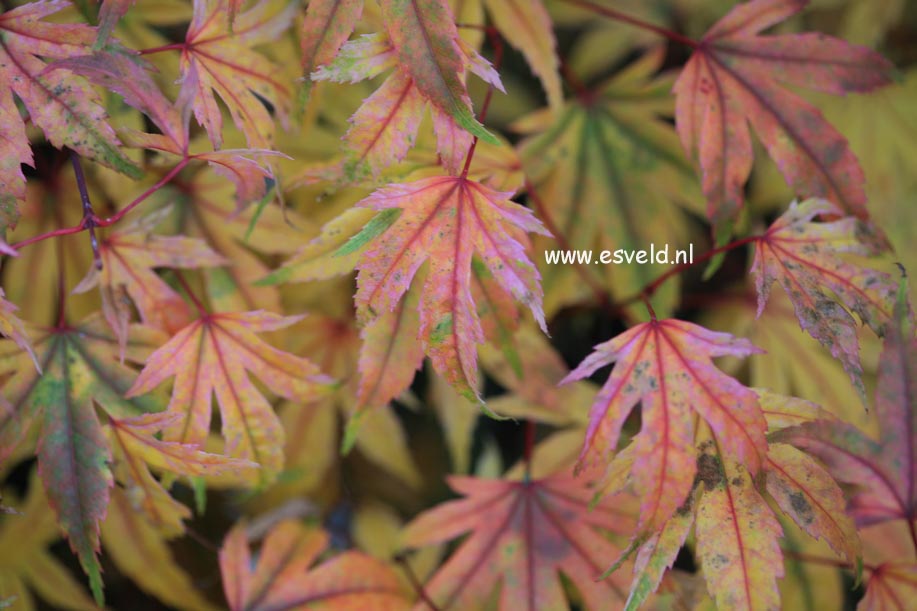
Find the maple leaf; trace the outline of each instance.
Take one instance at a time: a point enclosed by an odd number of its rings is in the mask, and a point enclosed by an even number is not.
[[[0,520],[0,548],[3,552],[0,562],[0,607],[8,606],[12,597],[13,609],[24,609],[29,611],[38,607],[30,590],[38,594],[41,599],[54,607],[82,611],[90,611],[98,609],[86,592],[73,578],[48,547],[59,539],[60,532],[36,472],[33,468],[30,475],[27,497],[20,503],[13,503],[14,511]],[[8,495],[5,490],[4,498],[9,499],[16,496]]]
[[[452,117],[461,128],[480,138],[493,144],[499,143],[475,118],[472,112],[470,99],[462,81],[466,60],[460,46],[458,34],[451,8],[446,0],[428,0],[424,2],[413,0],[380,0],[383,19],[400,65],[412,79],[418,90],[437,107]],[[494,73],[494,77],[498,83],[500,79]]]
[[[671,319],[642,323],[601,345],[561,382],[584,379],[603,366],[615,362],[615,367],[593,404],[580,464],[587,466],[603,463],[616,450],[622,426],[635,405],[641,403],[642,430],[634,439],[631,459],[634,484],[641,499],[639,530],[657,530],[689,496],[697,470],[694,445],[695,413],[703,417],[729,455],[745,464],[753,474],[758,472],[767,453],[766,424],[755,393],[712,366],[711,358],[729,355],[744,357],[759,351],[749,342],[724,333],[715,333],[691,323]]]
[[[283,429],[269,402],[250,380],[248,372],[255,374],[270,390],[289,399],[312,400],[320,396],[329,380],[309,361],[274,348],[257,337],[256,332],[274,331],[291,325],[302,317],[285,317],[261,311],[242,313],[205,314],[188,325],[152,354],[126,396],[133,397],[149,392],[174,375],[175,383],[166,413],[178,415],[178,420],[164,428],[164,440],[203,445],[210,427],[212,398],[215,394],[220,409],[226,456],[255,461],[263,467],[262,478],[269,479],[283,467]]]
[[[839,205],[846,213],[867,218],[863,172],[844,138],[823,117],[817,108],[777,83],[800,86],[838,95],[869,90],[890,83],[891,64],[877,53],[819,33],[788,34],[761,36],[759,32],[796,14],[807,4],[807,0],[755,0],[736,6],[707,32],[697,45],[673,88],[676,98],[676,126],[683,145],[691,156],[696,152],[702,172],[702,188],[708,200],[708,213],[719,233],[735,219],[743,203],[743,188],[754,162],[749,122],[770,156],[775,160],[788,184],[799,196],[823,197]]]
[[[139,221],[113,232],[99,240],[98,249],[103,268],[92,267],[85,278],[74,289],[75,293],[85,292],[98,285],[102,298],[102,310],[106,319],[118,337],[122,347],[126,344],[128,324],[131,315],[130,304],[124,297],[125,293],[135,305],[143,323],[173,334],[191,321],[191,312],[186,302],[152,270],[157,267],[190,268],[224,265],[227,261],[211,250],[201,240],[180,236],[166,236],[152,235],[153,228],[170,212],[169,208],[163,208]]]
[[[870,576],[867,589],[863,599],[857,607],[858,611],[905,611],[917,595],[917,563],[910,561],[891,561],[879,565]]]
[[[423,588],[439,610],[481,608],[500,583],[499,609],[569,609],[559,575],[560,571],[574,583],[587,609],[609,608],[609,600],[624,600],[626,588],[615,576],[596,581],[606,562],[616,554],[617,548],[602,532],[619,532],[630,522],[630,517],[617,509],[615,504],[604,500],[590,510],[591,489],[567,471],[531,481],[515,481],[453,476],[447,478],[449,486],[465,498],[447,502],[423,513],[407,526],[402,536],[405,547],[420,547],[451,540],[466,533],[471,533]]]
[[[117,480],[124,486],[123,491],[132,506],[142,510],[149,521],[165,535],[171,536],[185,532],[181,521],[192,517],[189,509],[172,498],[150,472],[150,468],[170,474],[192,477],[200,477],[234,472],[242,480],[250,480],[251,476],[245,475],[257,469],[257,465],[251,462],[203,452],[195,445],[159,440],[153,436],[181,418],[175,413],[161,412],[129,418],[119,419],[110,416],[107,432],[115,455],[114,473]]]
[[[104,517],[113,480],[110,468],[111,456],[96,411],[96,405],[115,417],[159,410],[161,405],[156,398],[125,399],[124,395],[134,378],[134,370],[117,362],[118,345],[99,316],[94,316],[77,325],[46,330],[33,344],[43,373],[39,375],[31,365],[31,355],[8,351],[0,355],[0,374],[13,374],[3,387],[13,407],[13,427],[22,431],[33,421],[39,422],[38,469],[51,506],[90,580],[90,585],[99,604],[102,600],[101,570],[96,555],[99,548],[99,523]],[[138,362],[160,336],[154,331],[137,328],[136,333],[127,343],[126,356],[133,362]],[[15,445],[3,443],[0,452],[10,452]],[[5,441],[19,441],[13,433]]]
[[[751,272],[755,275],[758,294],[758,316],[765,308],[771,284],[778,279],[791,300],[801,327],[830,350],[832,355],[839,360],[865,403],[865,398],[855,320],[846,308],[853,311],[878,334],[882,334],[891,316],[896,287],[889,274],[846,260],[843,255],[869,255],[875,252],[870,241],[870,231],[863,222],[853,216],[826,223],[811,223],[814,217],[821,214],[837,214],[837,208],[823,200],[810,199],[800,204],[794,203],[758,240]]]
[[[88,53],[95,38],[95,29],[82,24],[59,24],[43,21],[44,17],[60,11],[71,4],[64,0],[53,0],[45,2],[32,2],[0,14],[0,80],[8,85],[0,96],[0,203],[0,227],[14,226],[18,218],[17,205],[25,199],[25,178],[19,164],[33,165],[33,158],[23,120],[15,100],[21,101],[34,125],[40,128],[50,142],[59,149],[65,146],[81,155],[135,178],[140,177],[141,172],[118,148],[120,144],[113,130],[105,121],[106,115],[97,95],[84,81],[59,74],[43,74],[47,61]]]
[[[877,441],[847,422],[822,420],[806,423],[780,431],[776,437],[803,449],[822,460],[837,480],[857,485],[857,491],[851,500],[849,509],[861,526],[897,519],[905,520],[910,526],[912,539],[917,543],[913,525],[917,517],[917,423],[914,417],[917,407],[917,340],[909,320],[909,309],[906,299],[907,283],[902,281],[895,308],[895,323],[888,326],[880,361],[876,397],[876,411],[881,434]]]
[[[564,249],[639,250],[651,243],[666,243],[678,248],[688,240],[686,217],[676,202],[701,202],[692,167],[685,161],[674,132],[660,117],[671,116],[670,77],[657,74],[664,60],[664,49],[658,47],[598,86],[593,94],[568,100],[556,113],[543,108],[512,123],[512,130],[531,135],[519,144],[520,158],[534,188],[529,198],[544,207],[535,211],[551,220],[565,241]],[[547,313],[552,314],[560,307],[593,296],[574,267],[568,265],[542,265]],[[639,290],[670,266],[651,261],[648,265],[611,266],[602,279],[615,295],[629,295]],[[656,296],[653,305],[661,315],[674,308],[678,283],[671,284]],[[536,240],[536,252],[558,248],[554,240]],[[585,268],[584,272],[595,276],[595,271]]]
[[[777,609],[780,601],[776,580],[783,575],[783,555],[777,542],[784,532],[755,480],[740,463],[722,456],[718,442],[706,438],[698,446],[696,477],[692,491],[685,501],[655,533],[636,539],[632,547],[639,547],[627,609],[636,609],[658,587],[664,571],[671,567],[693,524],[697,540],[697,551],[709,592],[716,600],[718,608]],[[853,521],[844,513],[844,495],[829,474],[810,457],[788,445],[779,443],[770,446],[763,468],[767,491],[784,513],[815,539],[825,539],[832,548],[852,562],[858,561],[862,553]],[[608,570],[616,570],[623,557]]]
[[[273,41],[290,25],[296,5],[286,2],[278,11],[276,2],[260,2],[249,10],[236,16],[232,24],[219,14],[228,14],[228,0],[195,0],[193,16],[182,51],[180,67],[183,86],[190,90],[193,97],[192,108],[199,123],[205,128],[215,149],[222,145],[222,114],[217,104],[214,92],[225,102],[235,124],[245,136],[250,147],[270,149],[274,132],[274,121],[260,99],[266,100],[285,123],[290,113],[292,88],[277,78],[279,68],[263,56],[251,50],[250,46]]]
[[[471,293],[472,259],[476,253],[493,276],[519,301],[529,307],[544,330],[538,272],[527,258],[521,240],[523,231],[547,233],[530,211],[508,200],[513,193],[496,191],[482,184],[460,177],[440,176],[380,189],[356,205],[383,211],[401,209],[398,218],[364,253],[358,265],[358,288],[355,299],[359,316],[366,325],[380,314],[394,310],[424,262],[429,263],[420,303],[420,336],[436,370],[464,395],[480,402],[477,392],[476,344],[483,343],[484,335]]]
[[[153,81],[145,64],[137,58],[123,53],[102,52],[89,56],[74,57],[52,63],[47,70],[63,68],[86,77],[93,82],[121,95],[127,103],[147,115],[163,133],[151,134],[125,128],[120,132],[126,146],[144,148],[179,156],[184,164],[191,160],[206,162],[215,172],[235,184],[237,208],[261,199],[265,195],[267,181],[272,179],[272,173],[257,160],[266,156],[281,156],[277,152],[265,149],[228,149],[190,153],[191,142],[189,132],[190,111],[188,105],[197,89],[197,72],[191,72],[184,78],[178,103],[174,104],[165,97]]]
[[[273,527],[261,547],[257,565],[252,562],[244,523],[237,524],[227,536],[220,550],[219,557],[224,592],[231,611],[262,611],[284,609],[373,609],[392,611],[410,608],[397,577],[390,567],[373,558],[357,552],[343,552],[313,568],[309,568],[329,545],[330,536],[323,531],[306,527],[292,520],[284,520]]]
[[[403,63],[394,39],[379,33],[365,36],[345,44],[338,57],[312,74],[312,80],[353,83],[376,76],[393,67],[393,72],[377,90],[363,102],[351,119],[352,126],[346,135],[344,174],[351,182],[358,181],[368,174],[375,176],[386,166],[403,159],[416,140],[424,108],[430,107],[442,163],[450,172],[457,173],[472,141],[471,136],[465,129],[479,136],[482,128],[475,131],[438,105],[437,98],[416,79],[424,77],[412,73]],[[460,53],[459,71],[470,70],[489,83],[502,90],[499,77],[489,64],[472,49],[460,41],[455,44]],[[494,137],[485,132],[483,140],[498,144]]]

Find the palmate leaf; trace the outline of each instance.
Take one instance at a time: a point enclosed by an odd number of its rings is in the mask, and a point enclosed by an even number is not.
[[[192,517],[189,509],[173,499],[151,473],[151,468],[162,473],[191,477],[213,476],[233,472],[242,482],[251,480],[259,466],[249,461],[231,458],[201,451],[196,445],[164,441],[153,436],[180,419],[178,414],[163,412],[129,418],[119,419],[111,417],[106,430],[115,459],[113,471],[116,479],[122,486],[126,499],[130,501],[133,511],[137,512],[163,535],[174,536],[184,533],[183,520]]]
[[[24,430],[34,421],[39,425],[38,467],[51,507],[89,579],[95,597],[101,604],[102,596],[101,570],[96,555],[99,548],[99,523],[105,515],[113,480],[110,468],[111,454],[96,412],[97,405],[114,418],[162,409],[157,397],[125,399],[124,395],[135,377],[133,370],[118,362],[119,345],[99,315],[77,324],[48,330],[35,340],[35,352],[44,373],[38,375],[28,353],[7,350],[0,354],[0,375],[12,375],[3,387],[13,409],[0,425],[0,453],[6,454],[12,450]],[[133,362],[139,362],[161,338],[155,330],[138,328],[127,343],[126,357]]]
[[[140,171],[119,149],[119,142],[113,130],[105,121],[106,115],[95,92],[83,81],[59,73],[43,74],[47,61],[90,53],[96,30],[83,24],[60,24],[43,21],[44,17],[59,12],[70,4],[64,0],[53,0],[29,3],[0,14],[0,79],[5,85],[0,96],[0,227],[14,226],[18,218],[17,205],[25,199],[25,179],[19,164],[34,164],[22,117],[13,96],[22,102],[32,123],[41,129],[50,142],[58,148],[67,147],[84,156],[135,178],[140,176]]]
[[[466,61],[460,48],[458,34],[452,11],[445,0],[380,0],[384,23],[400,64],[411,78],[422,95],[447,114],[463,129],[485,141],[498,144],[497,140],[475,119],[462,77]],[[494,75],[497,83],[499,77]]]
[[[787,444],[775,444],[770,447],[763,469],[766,489],[762,487],[741,464],[722,455],[718,442],[708,439],[698,444],[696,477],[691,494],[662,527],[645,539],[639,538],[634,543],[639,547],[627,609],[637,609],[657,587],[665,570],[671,567],[691,528],[695,527],[697,552],[709,592],[722,609],[779,609],[781,604],[776,580],[783,576],[783,555],[777,542],[784,531],[765,497],[765,490],[782,511],[813,538],[826,540],[833,549],[854,564],[862,554],[854,523],[844,511],[844,496],[834,480],[814,459]]]
[[[658,47],[600,85],[591,98],[568,100],[557,113],[543,109],[517,120],[511,127],[530,136],[519,145],[520,158],[543,206],[570,249],[636,250],[666,243],[678,249],[688,240],[687,218],[676,203],[701,203],[693,171],[681,152],[675,132],[661,117],[671,116],[670,76],[655,76],[664,61],[664,49]],[[542,269],[546,296],[546,311],[551,314],[561,307],[592,296],[572,265],[544,265]],[[652,261],[647,265],[608,266],[607,281],[613,294],[623,296],[633,294],[669,267]],[[678,282],[666,286],[653,302],[661,315],[673,308]],[[554,240],[536,240],[536,251],[558,248]]]
[[[895,311],[895,324],[889,324],[880,361],[876,397],[876,411],[880,427],[880,436],[878,441],[846,422],[821,420],[786,429],[777,434],[780,440],[789,442],[820,458],[838,481],[855,484],[858,488],[848,507],[860,526],[865,526],[891,520],[903,520],[913,524],[917,518],[917,383],[917,339],[909,319],[909,311],[906,299],[906,283],[902,283]]]
[[[877,53],[818,33],[760,36],[759,32],[796,14],[807,4],[807,0],[755,0],[736,6],[707,32],[698,44],[675,85],[677,130],[689,155],[696,154],[702,171],[702,186],[708,201],[708,214],[722,237],[721,229],[731,226],[743,204],[743,188],[752,167],[753,155],[749,122],[795,193],[807,197],[823,197],[839,205],[847,214],[867,218],[863,173],[847,142],[823,117],[817,108],[777,83],[814,89],[837,95],[874,89],[890,82],[891,64]]]
[[[188,73],[182,81],[183,90],[176,105],[169,101],[154,83],[146,66],[135,57],[120,53],[103,52],[57,61],[49,66],[49,70],[62,68],[86,77],[95,83],[121,95],[126,103],[147,115],[161,132],[152,134],[128,129],[122,130],[121,136],[127,146],[147,149],[207,163],[215,172],[235,184],[237,208],[262,198],[266,191],[266,180],[271,177],[271,172],[260,164],[264,156],[281,154],[265,149],[229,149],[189,153],[192,145],[189,132],[190,110],[187,105],[193,102],[199,84],[197,71]]]
[[[126,396],[133,397],[147,393],[174,375],[175,383],[166,412],[179,418],[164,428],[164,439],[185,444],[204,444],[210,427],[211,405],[214,394],[220,409],[226,456],[257,462],[263,471],[251,479],[252,483],[270,481],[283,467],[283,429],[270,404],[249,378],[250,371],[272,391],[286,398],[306,401],[315,400],[328,391],[328,379],[309,361],[274,348],[259,338],[255,333],[283,329],[302,317],[285,317],[261,311],[256,312],[203,315],[180,331],[168,342],[152,354]]]
[[[403,537],[404,546],[415,548],[452,540],[466,533],[471,533],[423,588],[439,610],[484,609],[496,586],[500,585],[499,606],[501,610],[570,609],[559,576],[561,572],[574,583],[587,609],[607,609],[625,597],[626,587],[617,575],[596,580],[608,561],[618,552],[617,547],[601,533],[625,531],[632,523],[632,516],[614,500],[606,500],[589,509],[593,492],[582,478],[576,479],[568,470],[539,479],[518,481],[452,476],[447,479],[451,488],[464,497],[425,511],[406,527]]]
[[[262,544],[257,564],[253,564],[247,540],[245,522],[236,525],[227,536],[220,551],[219,558],[225,596],[231,611],[272,611],[322,609],[331,608],[346,611],[361,611],[367,609],[382,611],[406,610],[410,607],[397,577],[392,569],[378,560],[357,552],[343,552],[315,567],[310,568],[328,546],[330,538],[328,533],[285,519],[272,529]]]
[[[359,319],[367,325],[378,316],[394,310],[425,262],[429,264],[420,299],[420,339],[436,370],[469,399],[480,402],[477,389],[476,345],[483,342],[484,336],[471,291],[472,258],[476,253],[493,276],[514,298],[531,309],[537,321],[544,328],[538,272],[527,258],[522,243],[523,231],[546,233],[541,225],[527,209],[509,201],[510,193],[502,193],[463,177],[440,176],[382,188],[357,205],[382,211],[401,209],[398,219],[364,252],[358,265],[358,290],[355,298]]]
[[[232,24],[226,17],[229,7],[229,0],[195,0],[193,18],[187,33],[181,59],[181,79],[192,95],[192,108],[199,123],[205,128],[214,148],[220,148],[223,140],[222,115],[214,94],[218,95],[226,105],[236,125],[245,136],[249,146],[256,148],[271,148],[274,132],[274,120],[259,98],[267,100],[283,122],[287,120],[291,108],[292,87],[276,77],[280,69],[262,55],[250,49],[254,45],[271,42],[291,24],[296,5],[288,2],[261,2],[235,18]]]
[[[623,424],[637,403],[641,403],[642,427],[628,454],[635,488],[641,499],[639,531],[654,531],[661,527],[685,501],[691,490],[697,472],[695,454],[695,414],[701,415],[714,431],[717,440],[731,458],[747,466],[750,472],[757,474],[767,453],[765,434],[766,424],[755,393],[713,366],[711,358],[729,355],[743,357],[759,351],[749,342],[724,333],[714,333],[691,323],[670,319],[643,323],[601,345],[564,379],[563,383],[585,378],[603,366],[615,363],[612,373],[593,404],[580,464],[590,466],[605,463],[617,447]],[[620,463],[623,455],[614,459]]]
[[[751,270],[755,277],[758,294],[758,315],[764,310],[771,285],[778,280],[792,302],[801,327],[830,350],[832,355],[839,359],[865,403],[865,398],[855,320],[845,307],[853,311],[878,334],[882,334],[891,318],[896,287],[889,274],[846,259],[847,255],[867,256],[876,253],[871,233],[865,223],[853,217],[822,223],[811,222],[816,215],[838,214],[838,209],[826,201],[811,199],[799,204],[794,203],[757,241],[754,261]]]
[[[378,90],[366,99],[351,119],[352,126],[346,135],[344,175],[350,182],[363,180],[367,175],[378,176],[381,170],[397,161],[401,161],[415,142],[424,110],[429,106],[437,139],[437,147],[443,164],[450,172],[457,173],[472,141],[471,135],[465,131],[467,127],[440,106],[438,101],[403,64],[394,40],[380,33],[360,37],[344,45],[338,57],[312,74],[312,80],[353,83],[374,77],[390,69],[395,69]],[[469,70],[502,90],[499,77],[489,64],[474,51],[459,41],[455,43],[461,74]],[[486,140],[498,143],[491,135]]]
[[[153,230],[169,212],[169,208],[164,208],[136,222],[114,231],[99,240],[98,252],[102,263],[101,270],[93,266],[83,280],[75,287],[74,292],[82,293],[98,285],[102,299],[102,312],[123,345],[127,342],[128,323],[132,315],[130,301],[135,305],[143,323],[170,333],[176,332],[191,321],[192,315],[188,303],[152,270],[160,267],[183,268],[211,267],[225,264],[226,260],[211,250],[201,240],[180,236],[153,235]]]

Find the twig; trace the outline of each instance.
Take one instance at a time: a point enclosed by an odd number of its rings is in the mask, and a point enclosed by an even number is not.
[[[80,226],[89,231],[94,263],[96,270],[102,270],[103,264],[99,250],[97,237],[95,231],[97,218],[94,211],[90,200],[83,170],[77,153],[72,152],[70,156],[74,171],[79,192],[81,198],[83,215]]]
[[[642,20],[602,5],[597,4],[589,0],[562,0],[568,3],[589,10],[595,13],[609,18],[613,20],[629,24],[642,29],[653,32],[670,40],[683,44],[692,48],[696,48],[700,43],[688,37],[666,28]]]

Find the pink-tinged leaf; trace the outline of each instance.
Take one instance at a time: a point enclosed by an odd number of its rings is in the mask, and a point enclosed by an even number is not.
[[[708,590],[715,599],[719,609],[778,610],[781,606],[776,580],[783,576],[782,553],[778,544],[783,530],[768,505],[755,488],[753,479],[741,465],[704,450],[699,462],[704,490],[698,503],[696,521],[697,554],[700,558]]]
[[[307,95],[310,82],[309,75],[318,68],[332,61],[350,36],[362,14],[364,0],[311,0],[308,5],[301,33],[302,63]]]
[[[858,485],[857,492],[850,501],[849,509],[860,527],[900,518],[912,523],[917,517],[917,391],[917,337],[909,320],[910,314],[906,300],[906,283],[902,283],[895,309],[895,323],[888,325],[883,349],[880,359],[876,398],[876,408],[880,429],[880,437],[878,442],[855,427],[845,422],[819,420],[786,429],[775,434],[774,439],[791,443],[821,459],[837,481]]]
[[[188,324],[192,318],[192,313],[185,300],[154,272],[154,268],[194,268],[224,265],[226,260],[214,252],[201,240],[179,236],[162,236],[153,234],[154,228],[170,210],[166,208],[99,239],[99,251],[103,269],[91,268],[87,275],[73,291],[80,294],[98,285],[101,293],[103,313],[118,337],[123,351],[127,341],[127,324],[130,314],[130,303],[124,297],[125,292],[136,307],[144,323],[172,334]]]
[[[584,447],[580,459],[581,467],[602,464],[616,451],[623,424],[637,403],[641,402],[642,430],[635,438],[632,480],[641,500],[640,529],[648,531],[658,530],[684,502],[691,490],[696,472],[694,415],[700,414],[714,431],[717,440],[731,458],[739,460],[756,474],[767,452],[765,437],[766,424],[755,393],[713,366],[712,358],[726,355],[744,357],[759,351],[749,342],[724,333],[714,333],[691,323],[671,319],[643,323],[601,345],[564,379],[564,383],[585,378],[604,366],[615,362],[615,367],[592,406]]]
[[[835,94],[869,91],[890,82],[891,64],[873,51],[822,35],[809,33],[760,36],[759,32],[793,15],[805,6],[806,0],[755,0],[736,6],[711,29],[698,44],[675,85],[677,128],[685,149],[692,155],[696,153],[702,172],[702,186],[708,201],[708,214],[717,227],[734,220],[743,203],[743,188],[752,167],[753,154],[749,128],[750,123],[770,156],[775,160],[788,184],[799,196],[828,198],[848,213],[865,219],[867,215],[863,172],[844,138],[824,118],[818,109],[779,84],[807,87]]]
[[[917,563],[905,561],[897,561],[880,564],[870,575],[865,595],[857,607],[857,611],[909,611],[914,600],[917,600]]]
[[[120,20],[134,4],[136,0],[103,0],[102,4],[99,10],[98,21],[98,35],[93,49],[100,49],[104,47],[108,41],[115,27]]]
[[[824,223],[812,223],[816,215],[837,214],[837,209],[826,201],[812,199],[799,204],[794,203],[767,231],[757,242],[755,257],[751,270],[755,277],[758,294],[758,315],[764,310],[772,282],[779,281],[791,300],[801,327],[830,350],[832,355],[839,359],[865,402],[856,323],[848,308],[854,312],[877,333],[882,333],[891,317],[896,286],[889,274],[845,260],[845,254],[869,255],[874,253],[869,230],[861,220],[851,217]]]
[[[432,360],[434,367],[458,390],[470,399],[480,401],[477,392],[477,345],[485,340],[471,291],[472,258],[476,253],[500,284],[520,302],[529,307],[544,330],[539,273],[528,259],[523,246],[514,236],[521,231],[546,232],[530,211],[510,201],[511,193],[501,193],[466,178],[441,176],[384,187],[357,205],[378,210],[401,209],[400,215],[391,227],[373,242],[360,258],[356,302],[359,316],[365,325],[381,313],[393,311],[411,284],[421,265],[427,262],[428,270],[420,300],[420,334],[425,352]]]
[[[625,598],[626,586],[622,577],[615,575],[597,581],[607,562],[620,552],[601,532],[625,532],[632,524],[632,518],[619,510],[615,501],[602,501],[590,510],[591,489],[583,479],[575,479],[568,472],[528,481],[495,480],[453,476],[448,478],[449,486],[464,498],[439,505],[421,514],[404,530],[404,546],[415,548],[449,541],[469,533],[457,549],[423,588],[439,610],[482,609],[498,585],[500,611],[569,608],[559,576],[561,572],[573,582],[588,609],[606,609]]]
[[[767,460],[765,466],[767,491],[783,511],[814,539],[824,538],[831,547],[854,565],[862,555],[861,544],[853,521],[845,512],[846,501],[835,480],[811,457],[789,445],[781,443],[772,443],[769,448]]]
[[[215,94],[225,103],[235,124],[245,136],[249,146],[256,148],[271,148],[274,132],[274,120],[260,99],[267,100],[284,123],[288,118],[291,106],[292,88],[279,78],[280,68],[250,48],[256,44],[273,42],[291,23],[297,5],[290,3],[279,11],[275,11],[276,4],[262,2],[236,17],[231,26],[227,19],[219,17],[228,13],[228,0],[195,0],[193,18],[188,30],[180,64],[183,94],[190,96],[195,117],[206,130],[215,149],[222,145],[222,113],[216,101]]]
[[[330,608],[346,610],[402,611],[410,608],[397,576],[392,569],[374,558],[355,552],[345,552],[337,555],[314,568],[310,568],[328,546],[330,538],[325,532],[307,527],[292,520],[283,520],[271,530],[261,547],[257,565],[253,564],[247,541],[245,523],[240,523],[230,531],[219,553],[219,559],[225,596],[231,611],[263,611],[285,609],[307,609]]]
[[[32,2],[0,14],[0,81],[5,84],[0,94],[0,215],[0,227],[13,226],[19,216],[15,206],[25,198],[25,178],[19,164],[33,165],[33,158],[22,118],[14,100],[14,96],[20,100],[28,112],[31,123],[39,128],[56,148],[67,147],[88,158],[135,178],[142,173],[119,149],[120,144],[113,130],[105,121],[106,115],[97,95],[83,80],[61,72],[44,73],[47,61],[89,54],[95,37],[95,29],[81,24],[59,24],[42,21],[43,17],[64,9],[70,3],[63,0],[53,0],[46,2]]]
[[[495,25],[508,42],[522,52],[535,74],[539,77],[546,92],[549,106],[554,109],[560,108],[563,102],[563,95],[559,73],[559,62],[556,50],[556,41],[551,19],[541,0],[485,0],[488,12]]]
[[[141,58],[119,53],[100,52],[95,54],[61,59],[50,64],[46,72],[56,69],[65,69],[88,78],[94,83],[121,95],[126,103],[146,114],[161,131],[163,135],[173,143],[176,154],[188,145],[187,122],[183,122],[180,112],[162,93],[149,74],[149,68]]]
[[[419,290],[409,290],[393,311],[385,312],[361,329],[362,342],[359,360],[360,379],[357,394],[357,410],[369,409],[386,405],[410,386],[416,372],[422,366],[423,349],[418,339],[420,327],[418,312]]]
[[[401,161],[415,144],[424,109],[430,105],[438,148],[443,166],[451,173],[458,173],[473,139],[464,126],[446,111],[442,110],[418,83],[416,77],[399,64],[399,56],[391,41],[381,33],[363,36],[344,45],[338,57],[312,74],[312,80],[328,80],[341,83],[351,83],[374,77],[392,68],[396,69],[377,91],[367,98],[350,120],[352,126],[345,137],[345,150],[347,158],[343,169],[345,178],[350,182],[358,182],[370,175],[377,177],[381,170],[397,161]],[[463,73],[470,71],[502,90],[502,85],[489,63],[464,44],[458,44]]]
[[[457,124],[470,133],[493,144],[499,143],[475,118],[471,108],[471,103],[463,79],[465,67],[452,11],[445,0],[381,0],[380,4],[386,29],[399,58],[399,62],[412,78],[423,95],[436,106],[454,119]]]
[[[265,312],[209,314],[193,322],[176,334],[169,342],[153,353],[128,393],[130,397],[146,393],[173,376],[175,381],[167,412],[178,416],[178,420],[165,428],[163,439],[187,444],[203,444],[210,429],[212,399],[215,395],[219,405],[226,456],[257,462],[262,466],[262,478],[269,479],[281,470],[283,463],[283,429],[270,404],[252,382],[248,373],[253,374],[273,392],[292,400],[307,401],[314,400],[327,391],[327,379],[307,360],[276,349],[259,339],[255,333],[282,329],[298,321],[301,317],[284,317]]]

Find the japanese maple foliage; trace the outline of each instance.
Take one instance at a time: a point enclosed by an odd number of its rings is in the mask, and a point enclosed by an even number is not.
[[[917,600],[917,338],[910,300],[917,221],[917,75],[913,8],[908,3],[841,0],[808,8],[806,0],[306,0],[8,0],[0,3],[0,509],[0,608],[256,610],[329,609],[526,610],[673,608],[903,610]],[[664,250],[669,260],[633,257]]]

